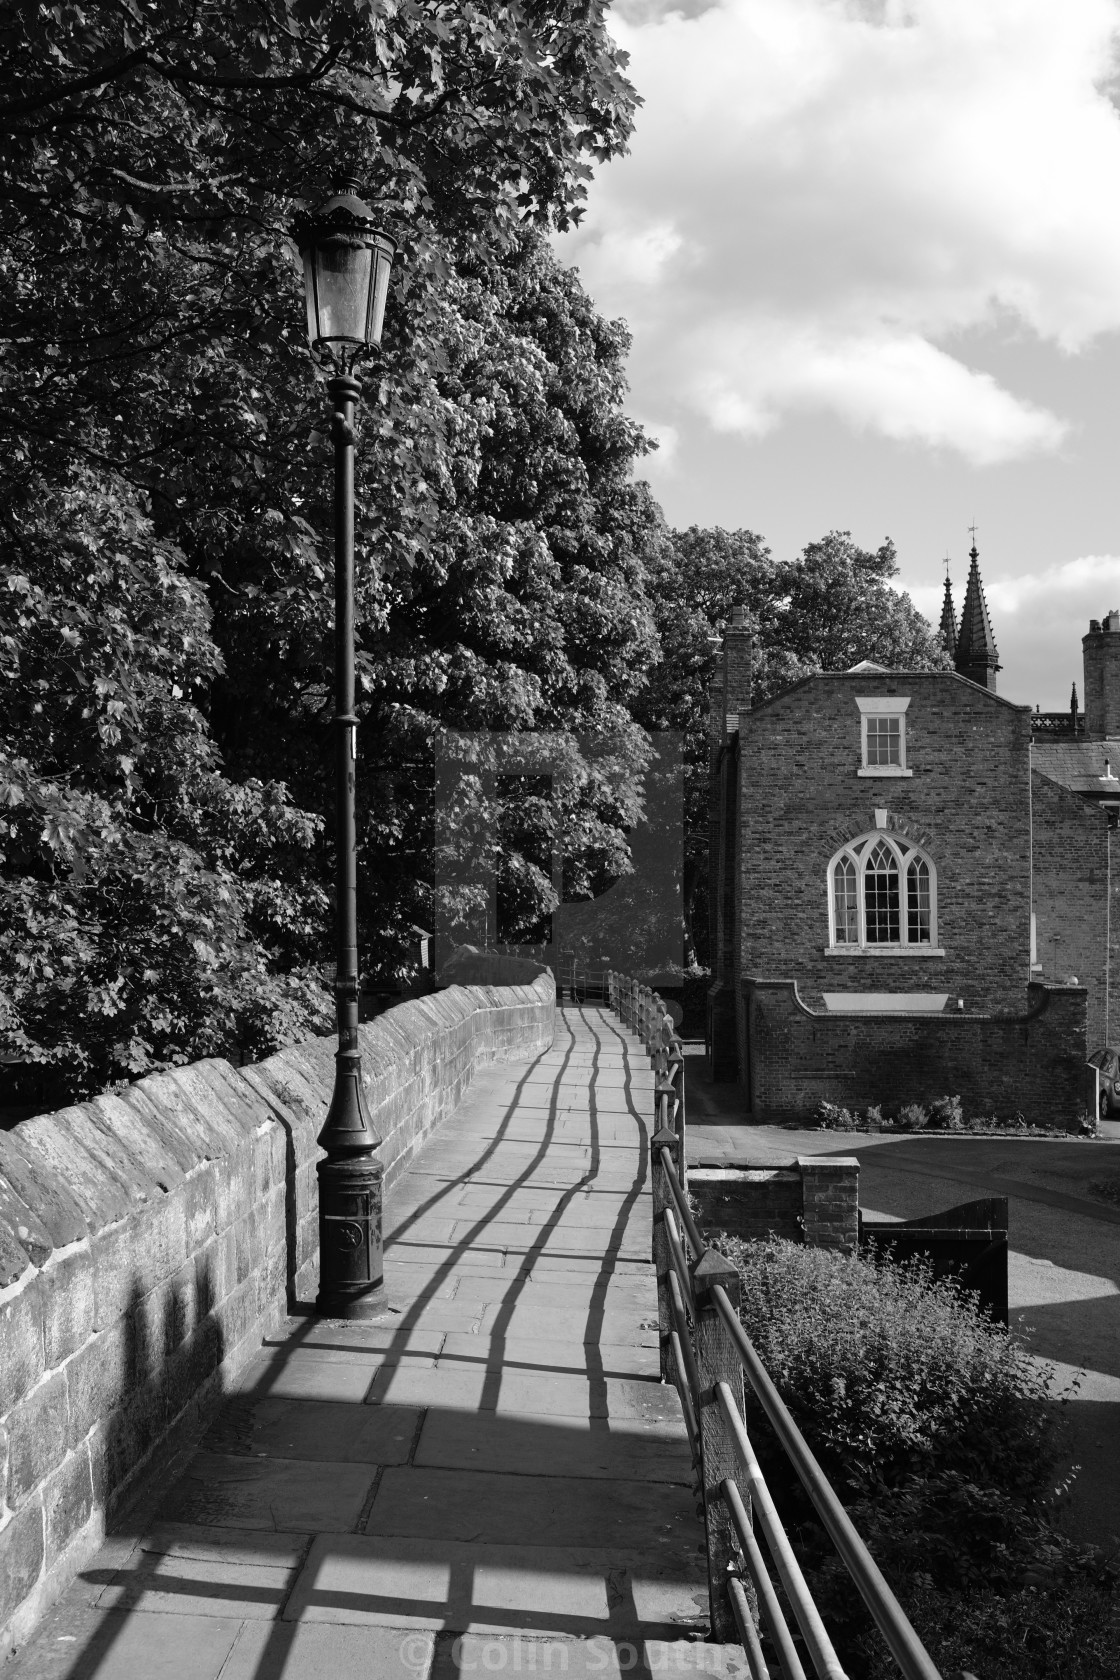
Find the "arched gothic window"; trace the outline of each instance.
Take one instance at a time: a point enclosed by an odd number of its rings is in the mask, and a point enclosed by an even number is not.
[[[899,837],[877,831],[849,842],[831,860],[828,871],[830,949],[873,950],[894,947],[934,948],[936,944],[936,878],[932,862],[913,844]]]

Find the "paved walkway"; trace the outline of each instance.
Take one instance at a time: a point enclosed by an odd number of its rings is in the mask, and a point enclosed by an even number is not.
[[[488,1069],[387,1199],[386,1275],[392,1310],[376,1324],[291,1320],[260,1352],[176,1486],[109,1543],[4,1674],[10,1680],[439,1680],[463,1673],[563,1673],[569,1677],[746,1672],[737,1649],[702,1645],[707,1606],[701,1527],[677,1395],[657,1381],[656,1293],[651,1269],[648,1150],[653,1104],[648,1058],[604,1009],[566,1009],[553,1049],[530,1065]]]

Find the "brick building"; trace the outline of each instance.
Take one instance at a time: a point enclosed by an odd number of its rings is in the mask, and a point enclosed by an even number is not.
[[[974,548],[959,632],[948,582],[940,630],[957,669],[936,673],[893,671],[865,662],[851,670],[810,676],[756,707],[751,704],[752,630],[739,608],[725,637],[711,706],[711,884],[713,972],[709,1017],[714,1077],[740,1081],[748,1113],[791,1117],[810,1114],[821,1097],[848,1107],[920,1101],[959,1092],[967,1111],[1073,1121],[1086,1099],[1085,1055],[1119,1031],[1120,911],[1111,882],[1112,830],[1120,805],[1120,637],[1120,612],[1093,624],[1084,640],[1086,712],[1043,716],[996,693],[997,654]]]

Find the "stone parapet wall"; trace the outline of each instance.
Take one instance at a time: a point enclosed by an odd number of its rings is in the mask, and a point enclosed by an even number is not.
[[[934,1014],[830,1014],[806,1008],[793,981],[748,980],[742,1007],[750,1013],[750,1107],[755,1116],[779,1119],[810,1118],[821,1099],[852,1109],[876,1104],[889,1108],[959,1094],[967,1117],[992,1114],[1006,1120],[1020,1112],[1029,1123],[1065,1125],[1073,1131],[1086,1101],[1086,993],[1084,987],[1027,985],[1027,1009],[1022,1015]]]
[[[146,1078],[133,1086],[0,1132],[0,1661],[99,1545],[107,1523],[129,1503],[152,1467],[195,1438],[271,1327],[297,1301],[313,1298],[317,1269],[317,1144],[334,1080],[334,1040],[312,1038],[240,1071],[215,1058]],[[552,1043],[556,993],[551,976],[540,969],[521,985],[458,987],[401,1005],[361,1028],[365,1093],[379,1136],[388,1194],[423,1140],[459,1103],[477,1069],[493,1061],[530,1059]]]

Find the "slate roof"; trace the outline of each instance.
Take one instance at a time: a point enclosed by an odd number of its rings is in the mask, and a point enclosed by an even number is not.
[[[1120,798],[1120,779],[1112,782],[1102,781],[1108,763],[1114,777],[1120,778],[1120,739],[1084,741],[1035,741],[1032,748],[1032,766],[1050,779],[1072,791],[1096,798],[1107,797]]]

